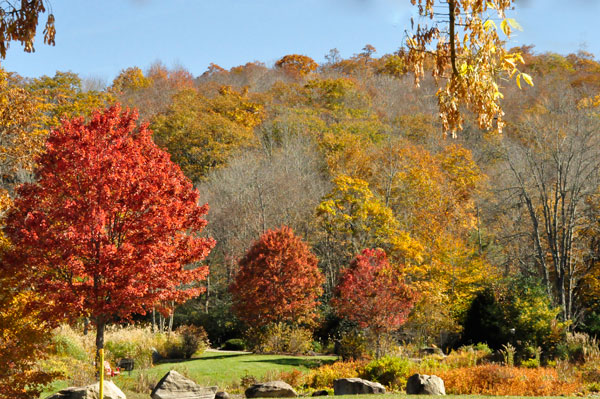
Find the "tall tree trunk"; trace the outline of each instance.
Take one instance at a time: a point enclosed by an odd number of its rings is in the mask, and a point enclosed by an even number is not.
[[[206,279],[206,290],[205,309],[205,313],[208,314],[209,312],[209,308],[210,290],[210,275],[208,275]]]
[[[99,321],[97,319],[96,324],[96,330],[97,328],[96,335],[96,363],[98,366],[97,372],[99,372],[101,366],[102,368],[104,364],[100,364],[100,355],[99,351],[104,348],[104,340],[106,323],[103,320]]]
[[[175,303],[173,300],[171,303],[171,312],[169,318],[168,329],[169,335],[172,331],[173,323],[174,319]]]
[[[154,306],[153,305],[152,312],[152,330],[151,328],[152,333],[155,333],[156,331],[156,310]]]

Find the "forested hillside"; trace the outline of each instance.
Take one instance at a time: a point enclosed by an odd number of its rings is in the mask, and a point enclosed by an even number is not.
[[[523,70],[535,78],[535,86],[519,88],[512,82],[504,82],[502,103],[506,125],[502,133],[479,130],[476,118],[467,113],[456,139],[443,135],[433,78],[425,78],[417,89],[399,54],[379,55],[369,44],[360,53],[343,60],[334,48],[321,65],[306,56],[287,55],[271,66],[256,61],[226,70],[214,64],[199,77],[182,68],[169,69],[158,62],[144,71],[136,66],[122,71],[107,88],[71,73],[57,72],[54,77],[24,78],[9,72],[2,72],[2,154],[0,158],[3,209],[8,209],[17,184],[31,180],[31,170],[49,132],[65,118],[82,115],[88,117],[95,108],[117,102],[138,110],[143,123],[148,123],[156,143],[165,149],[199,190],[202,203],[209,203],[208,224],[203,234],[214,238],[217,244],[205,261],[210,270],[203,295],[176,309],[175,323],[203,324],[215,344],[241,335],[243,328],[232,309],[233,301],[229,290],[238,272],[238,263],[256,240],[267,231],[287,225],[313,250],[324,280],[318,316],[313,322],[320,339],[332,338],[346,327],[329,305],[341,273],[364,248],[383,248],[391,262],[402,270],[405,281],[419,294],[402,332],[404,337],[440,344],[459,341],[474,299],[483,292],[493,292],[496,302],[514,302],[514,324],[533,322],[532,311],[594,334],[600,327],[598,316],[599,186],[599,107],[600,65],[590,54],[537,54],[529,47],[520,49],[526,61]]]

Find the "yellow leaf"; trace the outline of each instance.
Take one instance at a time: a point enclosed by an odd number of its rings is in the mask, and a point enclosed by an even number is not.
[[[497,29],[497,26],[493,20],[489,19],[483,25],[483,27],[487,30],[491,29],[489,28],[491,27],[495,27],[493,28]]]
[[[531,86],[534,86],[531,76],[525,73],[522,73],[523,80]]]
[[[516,78],[516,82],[518,87],[520,88],[518,89],[521,89],[520,78],[521,78],[521,74],[518,74]]]
[[[509,64],[511,67],[515,68],[516,66],[514,61],[512,57],[506,57],[505,60],[505,62]]]
[[[520,31],[523,31],[523,29],[519,23],[513,18],[507,18],[506,20],[511,27]]]
[[[501,28],[504,33],[506,36],[510,36],[510,28],[509,24],[508,24],[506,19],[504,19],[501,23]]]

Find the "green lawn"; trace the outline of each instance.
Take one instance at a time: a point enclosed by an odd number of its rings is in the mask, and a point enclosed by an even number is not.
[[[288,371],[295,369],[306,371],[321,364],[333,362],[338,358],[331,356],[300,357],[296,356],[241,354],[233,353],[205,352],[201,357],[174,363],[165,363],[159,364],[146,371],[151,378],[159,379],[170,370],[174,369],[181,372],[202,385],[216,385],[222,387],[228,387],[237,384],[244,375],[251,375],[260,380],[268,372]],[[130,378],[127,372],[113,380],[118,386],[120,382],[126,382],[136,377],[137,373],[135,370]]]

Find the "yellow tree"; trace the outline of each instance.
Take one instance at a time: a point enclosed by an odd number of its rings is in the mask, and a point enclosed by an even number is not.
[[[239,93],[229,87],[222,87],[214,98],[206,98],[193,89],[185,89],[176,94],[166,113],[156,116],[152,124],[155,139],[159,145],[167,148],[176,163],[178,163],[186,175],[195,182],[202,180],[210,170],[225,165],[234,151],[253,144],[254,138],[253,128],[260,123],[263,117],[263,107],[249,98],[246,93]]]
[[[446,132],[451,132],[454,137],[457,130],[462,128],[461,106],[466,106],[475,113],[480,127],[489,130],[495,126],[500,133],[504,125],[502,108],[500,102],[503,96],[497,81],[501,73],[516,77],[517,85],[521,86],[521,79],[532,85],[531,77],[517,69],[517,64],[524,61],[520,53],[507,51],[504,47],[504,38],[510,38],[513,29],[521,29],[513,18],[506,18],[505,11],[510,8],[514,0],[411,0],[412,4],[418,6],[419,16],[432,20],[432,25],[417,25],[416,33],[406,39],[408,50],[406,56],[406,64],[413,72],[417,86],[424,75],[425,67],[431,68],[433,77],[444,82],[437,92],[441,121]],[[444,14],[443,21],[435,20],[435,16],[439,14],[439,9],[447,6],[447,14]],[[498,28],[493,18],[498,18],[502,20]]]
[[[153,84],[153,79],[144,76],[143,71],[138,67],[131,67],[121,71],[119,75],[113,80],[110,90],[118,94],[122,94],[128,91],[134,91],[149,87]]]
[[[32,95],[39,97],[44,100],[44,112],[47,118],[46,121],[47,128],[53,128],[59,126],[62,118],[71,119],[75,117],[89,117],[96,109],[104,107],[115,101],[112,93],[102,91],[102,92],[91,90],[87,91],[83,90],[81,78],[77,74],[70,72],[56,72],[55,77],[44,76],[33,79],[26,84],[26,89],[32,93]]]
[[[15,185],[19,183],[21,178],[33,169],[35,157],[41,153],[47,132],[45,125],[45,117],[43,112],[45,108],[45,102],[39,97],[22,88],[17,78],[0,69],[0,217],[9,207],[11,202],[10,195]]]
[[[422,147],[402,141],[392,141],[373,152],[365,177],[387,206],[391,209],[400,229],[406,231],[423,245],[422,262],[409,264],[407,270],[419,290],[425,293],[417,303],[409,324],[412,328],[416,328],[422,336],[433,337],[441,330],[452,330],[457,328],[456,319],[467,307],[474,294],[493,274],[490,267],[479,252],[479,248],[469,239],[476,226],[476,210],[474,200],[483,178],[469,151],[457,145],[451,145],[434,155]]]
[[[317,208],[318,223],[323,236],[315,249],[319,253],[325,269],[327,293],[330,294],[337,281],[339,268],[346,264],[364,248],[382,248],[394,259],[407,263],[420,260],[422,249],[420,243],[415,240],[406,232],[402,231],[390,208],[386,206],[374,195],[366,181],[343,175],[334,178],[332,191],[324,198]]]

